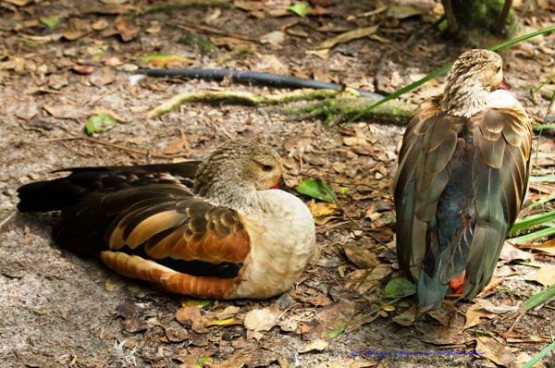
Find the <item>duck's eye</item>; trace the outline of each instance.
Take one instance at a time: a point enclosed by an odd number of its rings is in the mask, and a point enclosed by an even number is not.
[[[500,66],[498,66],[496,70],[496,73],[499,73],[501,71],[502,67]]]
[[[262,170],[265,172],[269,172],[273,171],[274,167],[271,165],[262,165]]]

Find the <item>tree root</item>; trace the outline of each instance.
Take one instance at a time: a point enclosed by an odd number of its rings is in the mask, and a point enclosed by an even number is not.
[[[158,117],[173,110],[186,103],[193,102],[205,102],[209,103],[220,102],[227,102],[258,106],[283,105],[295,102],[321,100],[307,105],[278,108],[274,111],[298,118],[320,118],[328,122],[349,122],[359,114],[364,113],[357,119],[373,119],[379,122],[400,125],[406,124],[415,106],[409,105],[404,105],[391,101],[378,106],[370,111],[365,113],[365,109],[377,101],[377,99],[357,97],[359,95],[353,90],[348,88],[343,91],[327,90],[302,89],[289,92],[263,95],[242,91],[205,91],[180,94],[164,102],[147,113],[148,118]]]
[[[403,126],[407,124],[416,106],[390,101],[377,106],[369,111],[365,110],[377,101],[373,99],[355,97],[343,98],[329,99],[300,106],[282,108],[279,112],[298,118],[319,118],[329,123],[348,123],[356,121],[371,120],[374,122],[384,123]]]

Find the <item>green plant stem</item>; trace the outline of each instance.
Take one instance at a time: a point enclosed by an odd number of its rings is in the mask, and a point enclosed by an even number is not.
[[[526,311],[530,310],[534,308],[539,305],[543,304],[555,296],[555,285],[551,285],[540,292],[532,296],[524,302],[524,306]]]
[[[538,225],[555,220],[555,210],[552,211],[531,216],[517,220],[511,229],[509,234],[513,234],[525,229],[531,228]]]

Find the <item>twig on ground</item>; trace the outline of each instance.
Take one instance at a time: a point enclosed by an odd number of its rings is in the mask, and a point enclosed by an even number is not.
[[[172,159],[177,156],[171,156],[160,154],[153,153],[146,151],[140,150],[109,142],[90,137],[84,136],[74,136],[49,139],[48,138],[47,142],[53,142],[71,140],[84,140],[96,144],[102,145],[113,148],[119,149],[131,153],[143,155],[149,157],[163,159]]]
[[[13,211],[6,216],[0,220],[0,230],[6,224],[15,216],[16,212],[14,211]]]
[[[223,0],[175,0],[173,1],[165,2],[161,4],[154,4],[146,7],[144,13],[148,14],[153,13],[163,12],[167,12],[178,9],[187,8],[211,7],[228,8],[232,7],[232,3],[229,1]]]

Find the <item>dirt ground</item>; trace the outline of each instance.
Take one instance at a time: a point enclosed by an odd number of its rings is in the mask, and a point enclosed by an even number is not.
[[[468,367],[520,366],[549,343],[555,332],[553,301],[515,321],[519,304],[543,287],[526,279],[531,259],[503,260],[498,271],[506,276],[504,283],[484,300],[505,308],[504,312],[482,314],[481,323],[462,331],[471,303],[460,303],[432,316],[406,317],[414,301],[408,299],[392,305],[382,296],[386,282],[396,276],[391,185],[403,127],[367,121],[345,127],[329,126],[320,121],[291,119],[268,108],[227,103],[190,103],[158,118],[147,119],[146,112],[178,93],[211,90],[238,90],[265,94],[278,91],[274,88],[192,80],[144,78],[137,82],[131,73],[139,67],[171,66],[265,71],[331,81],[385,94],[414,81],[453,60],[464,49],[495,42],[482,39],[464,43],[446,39],[431,25],[437,17],[437,4],[416,8],[414,15],[406,18],[388,11],[389,1],[340,2],[317,8],[304,19],[281,11],[289,2],[235,2],[235,6],[183,7],[126,15],[163,2],[120,1],[0,1],[0,311],[0,367],[256,367]],[[50,171],[65,167],[161,162],[204,157],[217,143],[253,136],[276,148],[284,159],[289,187],[311,177],[330,182],[338,194],[338,209],[316,203],[318,256],[290,293],[265,301],[216,301],[200,308],[190,298],[162,293],[145,284],[119,278],[95,260],[79,258],[57,248],[50,238],[50,226],[57,215],[22,215],[15,212],[18,185],[48,177]],[[550,34],[502,51],[508,83],[535,120],[542,123],[550,102],[544,91],[554,91],[555,37]],[[552,174],[555,166],[552,135],[535,137],[535,174]],[[82,133],[86,120],[101,110],[119,119],[114,129],[91,138]],[[336,45],[325,53],[316,46],[344,31],[378,25],[371,35]],[[541,7],[524,15],[521,24],[533,30],[555,24],[555,14]],[[247,328],[242,321],[254,309],[275,320],[265,328]],[[415,103],[441,90],[440,81],[428,83],[402,100]],[[525,254],[541,264],[553,264],[553,257],[525,249]],[[530,200],[552,193],[553,187],[537,185],[531,189]],[[543,360],[544,367],[555,367],[554,353]],[[155,52],[180,56],[148,60]],[[533,97],[529,92],[551,78]]]

